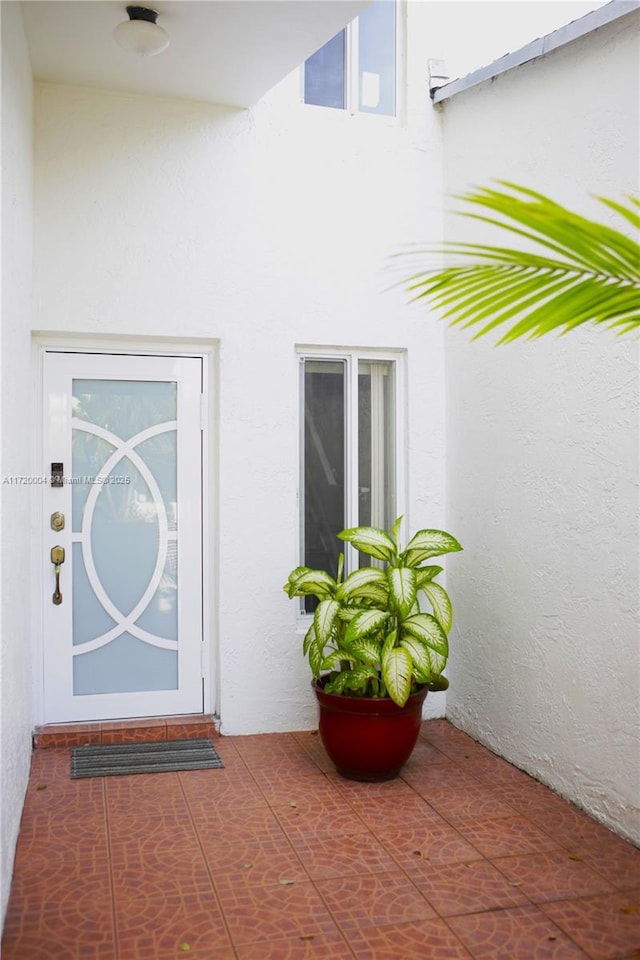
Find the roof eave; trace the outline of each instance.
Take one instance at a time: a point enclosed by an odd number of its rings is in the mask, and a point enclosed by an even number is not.
[[[434,104],[441,103],[464,91],[494,78],[519,66],[537,59],[574,41],[604,26],[640,9],[640,0],[611,0],[611,2],[597,9],[549,34],[535,40],[516,51],[500,58],[488,65],[436,89],[432,94]]]

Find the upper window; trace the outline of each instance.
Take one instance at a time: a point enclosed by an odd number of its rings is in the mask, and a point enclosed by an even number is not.
[[[344,551],[347,569],[353,569],[357,554],[351,555],[352,548],[337,539],[337,534],[344,528],[360,525],[371,525],[389,529],[396,516],[397,498],[396,361],[389,359],[366,358],[355,354],[337,356],[301,356],[301,407],[304,417],[301,433],[301,563],[312,568],[322,568],[335,575],[339,553]],[[313,598],[306,598],[305,611],[310,613],[314,605]],[[371,558],[362,555],[360,563],[371,563]]]
[[[307,60],[304,66],[304,103],[390,116],[396,114],[396,3],[392,0],[374,0],[360,16]]]

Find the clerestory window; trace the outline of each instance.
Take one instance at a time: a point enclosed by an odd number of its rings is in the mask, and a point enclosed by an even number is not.
[[[354,569],[356,555],[350,546],[336,539],[338,532],[346,527],[368,525],[390,528],[398,508],[398,456],[399,434],[397,400],[398,361],[394,359],[348,352],[340,355],[305,355],[300,357],[301,427],[300,433],[301,457],[300,498],[301,564],[335,573],[340,552],[344,552],[346,569]],[[316,601],[305,597],[303,612],[311,613]],[[363,556],[361,563],[371,559]]]
[[[396,65],[397,13],[395,0],[374,0],[360,16],[304,62],[304,103],[389,116],[396,115]]]

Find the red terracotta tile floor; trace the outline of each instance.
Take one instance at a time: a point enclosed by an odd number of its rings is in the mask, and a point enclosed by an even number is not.
[[[331,960],[640,960],[640,851],[443,721],[424,722],[417,749],[399,779],[381,784],[352,783],[337,776],[314,733],[215,738],[224,769],[78,780],[70,780],[69,730],[58,730],[61,740],[40,731],[34,753],[3,940],[4,960]],[[159,727],[168,736],[203,734],[188,719],[181,724],[126,725],[124,739],[156,739]],[[108,743],[117,733],[105,724],[103,732],[83,731]]]

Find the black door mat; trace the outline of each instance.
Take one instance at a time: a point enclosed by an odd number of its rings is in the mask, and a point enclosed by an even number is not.
[[[71,748],[71,778],[80,778],[149,773],[156,773],[225,767],[210,739],[184,739],[180,740],[123,744],[86,745]]]

